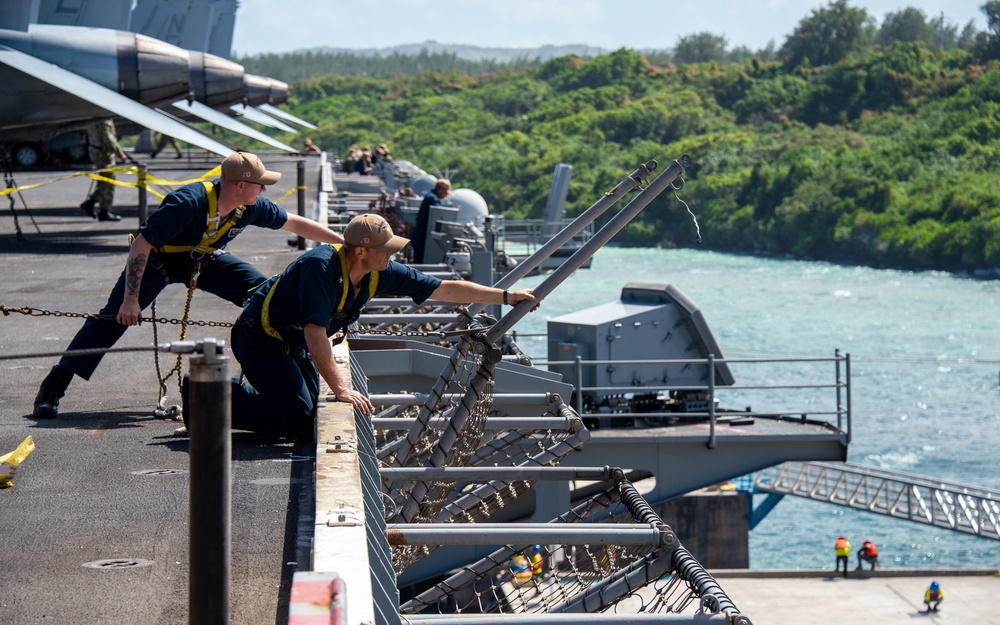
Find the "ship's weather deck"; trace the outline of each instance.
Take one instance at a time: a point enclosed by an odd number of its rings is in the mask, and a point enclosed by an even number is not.
[[[844,461],[850,433],[834,419],[720,412],[664,427],[615,427],[577,412],[569,402],[571,386],[553,373],[508,360],[470,334],[446,346],[425,345],[400,337],[369,337],[338,346],[334,354],[357,387],[378,400],[373,417],[356,414],[345,402],[325,401],[319,411],[316,444],[295,444],[235,433],[232,457],[232,623],[380,623],[620,623],[627,622],[770,623],[910,623],[918,616],[923,588],[933,573],[949,593],[941,614],[926,616],[928,622],[1000,623],[984,599],[1000,591],[996,572],[923,571],[912,577],[890,570],[843,579],[827,573],[786,572],[768,579],[706,569],[655,511],[660,501],[789,460]],[[75,380],[53,421],[27,418],[40,379],[81,323],[75,315],[0,317],[2,354],[49,354],[0,362],[0,436],[10,448],[31,434],[37,447],[0,498],[0,562],[5,563],[0,622],[27,625],[39,623],[130,622],[171,625],[189,620],[188,588],[192,543],[189,531],[189,440],[173,434],[179,423],[151,416],[158,390],[152,352],[110,353],[91,381]],[[116,208],[126,220],[109,224],[81,219],[78,206],[88,184],[77,178],[28,196],[40,233],[25,227],[26,241],[0,231],[5,280],[0,304],[54,311],[95,312],[121,270],[137,212],[128,191],[118,190]],[[249,228],[229,249],[272,275],[297,256],[284,233]],[[237,309],[200,292],[194,298],[191,319],[231,322]],[[267,191],[276,198],[295,185],[295,159],[267,155],[264,162],[286,174],[282,184]],[[156,310],[157,317],[180,318],[184,289],[167,289]],[[332,179],[319,157],[308,157],[306,187],[321,188]],[[198,177],[216,163],[185,161],[164,177],[182,179]],[[140,349],[154,342],[152,327],[132,328],[118,345]],[[228,327],[188,327],[188,338],[228,338]],[[307,216],[325,212],[330,188],[307,201]],[[156,343],[177,340],[176,327],[160,323]],[[37,172],[18,176],[21,186],[57,174]]]

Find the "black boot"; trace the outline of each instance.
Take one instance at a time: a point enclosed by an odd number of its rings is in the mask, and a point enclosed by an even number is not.
[[[79,205],[83,213],[95,219],[97,216],[95,212],[95,200],[89,197]]]
[[[73,371],[60,365],[55,365],[43,381],[34,402],[33,417],[43,419],[53,418],[57,416],[59,403],[74,375]]]
[[[96,218],[100,221],[120,221],[121,217],[117,214],[114,213],[107,210],[100,210]]]

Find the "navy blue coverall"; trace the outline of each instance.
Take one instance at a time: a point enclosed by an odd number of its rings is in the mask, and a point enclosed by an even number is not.
[[[158,209],[138,229],[155,250],[167,246],[196,246],[203,240],[209,209],[208,192],[204,184],[197,182],[182,187],[167,195]],[[203,259],[197,288],[220,297],[242,307],[249,290],[263,283],[268,278],[249,263],[227,253]],[[189,284],[195,261],[189,252],[162,253],[155,251],[150,254],[139,289],[139,305],[144,311],[169,283]],[[280,230],[287,220],[287,213],[278,205],[261,196],[254,205],[244,207],[238,220],[234,211],[229,219],[236,220],[223,238],[211,246],[221,250],[248,225]],[[87,319],[70,344],[68,350],[112,347],[129,327],[111,319]],[[104,356],[97,354],[88,356],[64,356],[58,363],[88,381]],[[116,316],[124,300],[126,273],[124,269],[100,314]],[[217,198],[220,186],[216,179],[212,184]]]
[[[390,262],[388,268],[368,275],[361,283],[357,294],[350,288],[345,289],[344,271],[345,261],[338,252],[340,245],[321,245],[305,253],[255,291],[233,328],[231,346],[248,383],[242,384],[234,377],[232,388],[232,428],[308,441],[313,435],[315,412],[319,394],[319,374],[307,350],[303,328],[308,323],[326,327],[327,337],[343,330],[356,319],[372,295],[372,280],[377,279],[374,295],[406,295],[418,304],[425,302],[441,284],[441,280],[400,263]],[[268,310],[268,328],[263,324],[265,302]]]

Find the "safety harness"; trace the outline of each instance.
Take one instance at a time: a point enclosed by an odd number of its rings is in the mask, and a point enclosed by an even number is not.
[[[331,244],[338,256],[340,263],[343,288],[335,313],[341,313],[346,304],[350,282],[349,270],[347,262],[346,250],[342,244]],[[275,279],[263,302],[261,313],[261,325],[266,334],[279,340],[284,341],[280,333],[271,323],[269,310],[272,297],[276,290],[281,278],[280,274]],[[369,286],[369,299],[373,298],[377,290],[379,278],[379,272],[375,271],[371,274]],[[301,330],[303,326],[296,324],[289,327],[294,329]],[[266,282],[254,289],[255,292],[268,283]],[[351,319],[346,325],[355,321]]]
[[[209,208],[206,220],[205,233],[201,241],[196,245],[163,245],[153,250],[160,253],[177,253],[190,252],[192,258],[198,260],[217,251],[214,244],[227,235],[230,229],[238,222],[242,215],[244,206],[239,206],[235,209],[233,218],[227,220],[220,228],[220,220],[217,195],[212,181],[202,181],[208,197]],[[130,244],[139,233],[138,229],[130,237]]]
[[[188,252],[194,261],[181,322],[180,341],[185,339],[191,301],[201,273],[202,261],[207,257],[214,257],[225,252],[213,245],[225,236],[242,215],[244,206],[240,205],[235,210],[232,219],[227,219],[220,229],[220,220],[217,195],[213,181],[202,181],[209,203],[205,231],[202,240],[196,245],[163,245],[153,250],[160,253],[181,253]],[[166,399],[166,383],[176,372],[179,394],[183,395],[181,371],[182,358],[179,353],[172,369],[165,375],[160,375],[159,352],[154,352],[155,366],[159,381],[159,390],[158,407],[153,413],[158,417],[178,418],[182,408],[178,405],[167,407],[165,403]],[[129,237],[130,245],[139,234],[138,230]],[[154,320],[153,329],[155,342],[158,336],[157,327]],[[155,300],[150,306],[155,320]]]

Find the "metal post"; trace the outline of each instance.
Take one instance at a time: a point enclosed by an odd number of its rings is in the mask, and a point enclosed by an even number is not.
[[[647,546],[660,547],[666,539],[665,533],[649,524],[603,523],[400,523],[388,525],[388,543],[393,546],[410,545],[467,545],[542,544]]]
[[[140,225],[148,219],[148,210],[147,187],[148,170],[145,164],[139,164],[137,176],[138,200],[138,218]]]
[[[610,479],[612,469],[608,467],[520,466],[501,467],[383,467],[378,470],[382,480],[388,482],[418,480],[449,482],[468,480],[476,481],[503,480],[507,481],[524,480],[550,480],[561,481],[584,480],[602,481]]]
[[[305,194],[305,160],[298,160],[296,164],[297,182],[297,214],[301,217],[305,217],[306,210],[305,203],[306,199]],[[304,237],[299,236],[297,240],[297,248],[300,250],[306,250],[306,242]]]
[[[663,173],[650,183],[611,219],[589,240],[532,290],[538,299],[542,300],[567,278],[571,275],[620,231],[654,199],[662,192],[673,185],[674,181],[683,174],[690,162],[690,157],[685,154],[671,164]],[[531,302],[527,300],[521,302],[488,330],[486,334],[486,342],[493,343],[509,330],[535,306]],[[504,282],[508,275],[497,284]]]
[[[709,376],[708,385],[708,407],[710,423],[710,433],[708,445],[709,450],[716,448],[716,435],[715,431],[716,421],[716,417],[714,397],[715,383],[715,365],[714,354],[709,353],[707,360]]]
[[[852,438],[852,404],[851,381],[851,367],[850,354],[845,355],[846,392],[847,412],[847,442],[850,443]]]
[[[839,348],[835,348],[835,372],[836,394],[837,427],[839,431],[843,431],[843,408],[842,401],[841,378],[841,365]]]
[[[230,611],[231,515],[231,384],[228,372],[228,357],[222,353],[225,344],[207,338],[203,343],[202,353],[191,357],[190,363],[189,405],[188,426],[190,439],[189,614],[189,625],[224,625],[229,623]]]
[[[582,359],[578,354],[575,358],[576,386],[576,410],[578,415],[583,415],[583,380]]]
[[[520,262],[509,272],[504,275],[495,284],[495,288],[506,288],[514,285],[517,281],[526,276],[554,253],[631,191],[641,187],[641,183],[652,173],[656,166],[655,160],[640,166],[614,188],[605,194],[594,204],[549,240],[528,258]],[[486,306],[482,304],[475,304],[469,307],[469,315],[473,316]]]

